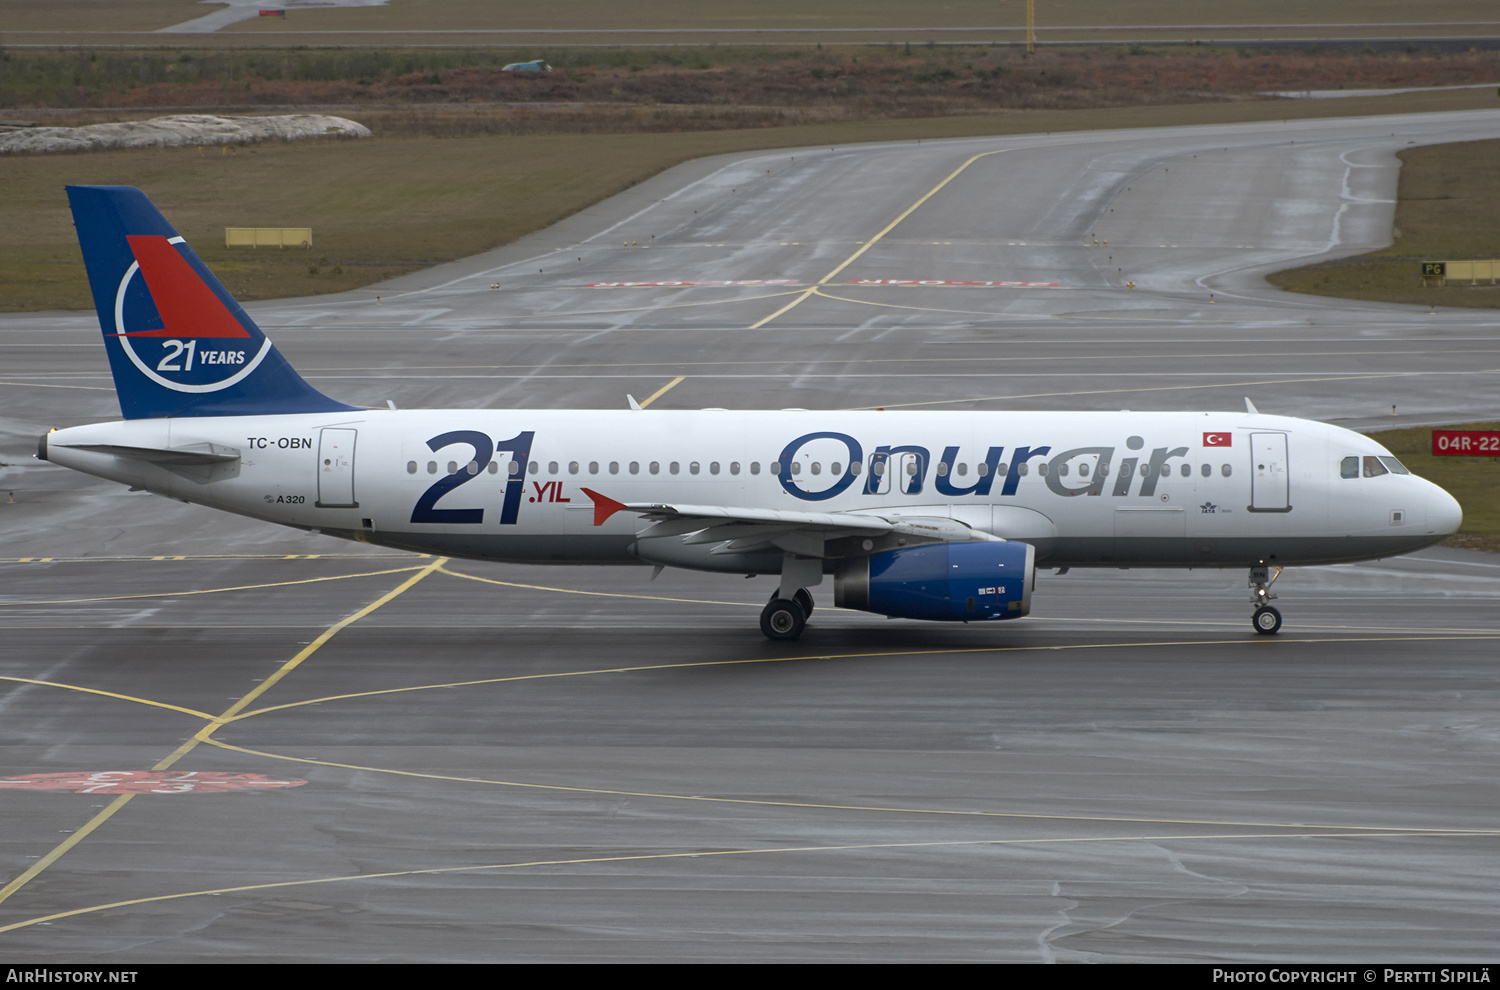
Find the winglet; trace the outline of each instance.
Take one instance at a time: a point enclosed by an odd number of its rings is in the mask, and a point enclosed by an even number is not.
[[[1258,415],[1258,411],[1251,401],[1249,397],[1245,397],[1245,404],[1247,413],[1255,415]]]
[[[637,411],[642,411],[642,408],[633,396],[634,395],[626,394],[630,409]]]
[[[596,527],[601,525],[617,512],[626,508],[625,504],[619,502],[585,487],[580,490],[594,502],[594,518],[593,523]]]

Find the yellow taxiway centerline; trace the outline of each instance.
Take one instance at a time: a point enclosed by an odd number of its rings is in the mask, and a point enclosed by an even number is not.
[[[678,376],[644,400],[638,403],[639,407],[643,409],[645,408],[668,391],[683,381],[684,377]]]
[[[758,329],[794,308],[810,296],[817,293],[819,286],[825,285],[877,243],[886,235],[976,161],[982,158],[1003,153],[1013,149],[999,149],[974,155],[966,161],[899,215],[877,234],[868,240],[857,250],[815,284],[802,291],[795,299],[770,315],[751,325],[749,329]]]
[[[368,615],[397,597],[442,566],[448,559],[439,557],[418,570],[394,589],[326,629],[307,646],[264,681],[185,742],[166,758],[153,766],[152,770],[166,770],[202,742],[208,741],[211,734],[294,670],[342,630],[354,622]],[[119,796],[74,833],[0,890],[0,904],[54,863],[126,805],[134,795],[127,794]]]

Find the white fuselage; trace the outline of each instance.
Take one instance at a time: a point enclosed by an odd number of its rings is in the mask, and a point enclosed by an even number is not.
[[[1391,556],[1437,542],[1458,528],[1458,503],[1435,485],[1408,474],[1345,477],[1347,459],[1390,456],[1365,436],[1318,422],[1244,412],[1156,413],[473,410],[371,410],[341,413],[134,420],[69,428],[48,434],[43,456],[58,464],[179,499],[273,522],[415,551],[536,563],[656,563],[723,571],[776,572],[781,554],[725,553],[674,538],[640,539],[641,519],[622,512],[596,526],[587,488],[622,503],[668,502],[767,509],[951,518],[976,530],[1036,545],[1038,562],[1051,566],[1230,566],[1319,563]],[[181,449],[237,452],[213,465],[165,462],[160,452]],[[156,452],[154,459],[120,453],[128,448]]]

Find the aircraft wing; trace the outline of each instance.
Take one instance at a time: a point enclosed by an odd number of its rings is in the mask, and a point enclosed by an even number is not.
[[[882,546],[945,542],[994,541],[999,539],[951,518],[869,513],[826,513],[678,503],[622,503],[584,487],[583,492],[594,501],[596,527],[620,511],[638,514],[645,525],[636,534],[641,539],[678,537],[685,544],[722,543],[710,553],[739,553],[775,548],[801,556],[832,557],[870,552],[877,540]]]

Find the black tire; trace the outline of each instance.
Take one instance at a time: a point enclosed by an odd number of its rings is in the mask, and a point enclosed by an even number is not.
[[[804,588],[799,588],[794,595],[792,599],[802,610],[805,619],[809,618],[813,612],[814,608],[814,602],[810,593]]]
[[[776,641],[789,641],[797,639],[805,628],[806,618],[798,604],[794,601],[785,599],[774,599],[766,605],[761,614],[760,623],[763,634],[769,639]]]
[[[1252,626],[1258,634],[1267,635],[1275,635],[1282,626],[1282,616],[1276,608],[1269,606],[1262,606],[1253,613],[1252,620]]]

